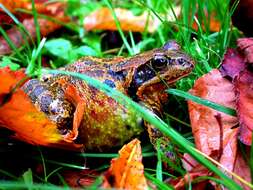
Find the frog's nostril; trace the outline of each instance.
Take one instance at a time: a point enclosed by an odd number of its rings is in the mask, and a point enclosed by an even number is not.
[[[178,58],[180,59],[177,59],[178,64],[183,65],[183,66],[188,62],[182,58]]]

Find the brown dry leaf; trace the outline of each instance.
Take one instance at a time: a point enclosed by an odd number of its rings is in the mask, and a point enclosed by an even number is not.
[[[233,171],[235,161],[237,152],[237,146],[238,128],[234,128],[238,123],[238,118],[230,116],[205,106],[189,101],[188,100],[190,118],[196,146],[199,150],[215,159],[229,171]],[[194,86],[189,93],[231,108],[235,108],[235,94],[233,84],[228,80],[222,77],[221,73],[217,69],[213,69],[211,72],[201,77],[196,81]],[[195,161],[189,155],[185,155],[183,160],[184,166],[189,173],[189,176],[187,175],[183,178],[179,178],[177,182],[178,189],[182,188],[187,183],[187,177],[190,177],[192,180],[200,176],[209,176],[213,174],[203,167]],[[198,188],[205,189],[205,183],[203,181]],[[234,72],[234,70],[228,70],[225,71],[230,74]],[[226,58],[231,59],[231,54],[228,54]]]
[[[237,41],[237,45],[242,52],[244,53],[245,57],[245,62],[252,64],[253,64],[253,38],[239,38]]]
[[[135,190],[141,190],[148,189],[147,181],[145,177],[144,176],[144,167],[142,163],[142,156],[140,142],[138,139],[134,139],[129,143],[128,144],[123,146],[121,150],[119,152],[119,157],[114,159],[112,159],[110,169],[105,173],[104,178],[104,182],[103,187],[106,188],[128,189]]]
[[[198,170],[199,168],[199,171],[193,171],[189,173],[188,173],[182,178],[172,179],[168,181],[169,184],[173,186],[175,190],[185,190],[188,184],[193,182],[196,178],[204,176],[208,176],[208,170],[201,167],[195,169]],[[203,190],[207,189],[207,186],[208,182],[209,181],[205,180],[204,181],[196,183],[197,184],[191,184],[193,185],[192,188],[195,189],[199,190]]]
[[[251,145],[252,140],[253,122],[253,87],[252,89],[253,81],[253,74],[251,71],[245,70],[238,76],[234,82],[236,91],[237,103],[237,109],[240,125],[240,131],[239,138],[243,143],[247,145]]]
[[[230,144],[229,140],[233,140],[234,139],[229,139],[230,135],[234,133],[236,129],[230,129],[238,124],[237,118],[217,111],[213,109],[207,107],[193,102],[188,100],[190,118],[193,132],[197,149],[208,155],[216,156],[220,156],[220,151]],[[194,87],[190,91],[191,94],[195,95],[200,97],[217,103],[231,108],[235,108],[235,95],[232,83],[222,77],[220,72],[216,68],[209,73],[203,76],[196,81]],[[218,121],[217,116],[220,115],[220,124]],[[219,143],[223,141],[223,146]]]
[[[44,19],[38,19],[38,22],[41,29],[41,32],[42,36],[45,36],[49,34],[57,29],[61,27],[61,25],[55,23]],[[11,29],[6,32],[13,43],[17,48],[21,46],[25,41],[21,32],[15,27]],[[32,18],[28,18],[30,19],[25,19],[22,24],[23,24],[26,29],[29,33],[31,38],[25,40],[31,41],[29,40],[34,39],[36,38],[36,29],[34,23],[34,19]],[[0,38],[0,55],[3,55],[8,54],[12,52],[12,50],[11,48],[2,36]]]
[[[153,20],[151,16],[148,16],[147,12],[139,16],[136,16],[129,10],[124,9],[120,8],[115,8],[114,10],[117,17],[120,23],[121,28],[123,31],[142,32],[145,30],[146,24],[149,32],[154,32],[157,28],[159,24],[159,20],[155,19],[154,18]],[[95,11],[84,19],[84,28],[88,31],[96,29],[99,30],[117,30],[117,27],[113,16],[111,13],[110,9],[106,8],[102,8]]]
[[[166,182],[173,186],[176,190],[182,190],[190,183],[197,178],[203,176],[208,176],[212,174],[209,170],[205,168],[201,165],[194,159],[188,154],[186,154],[188,153],[184,154],[182,161],[184,167],[189,173],[188,172],[185,176],[176,178],[176,179],[171,178],[168,180]],[[208,180],[206,180],[200,183],[194,184],[193,188],[196,189],[200,190],[205,189],[208,182]]]
[[[228,79],[233,79],[237,76],[238,76],[240,72],[244,70],[246,67],[246,65],[244,61],[244,58],[237,50],[233,49],[227,49],[227,50],[224,56],[221,67],[219,69],[223,77],[230,78]]]
[[[34,18],[30,17],[23,20],[22,23],[25,28],[29,34],[29,38],[28,36],[26,40],[25,38],[24,40],[24,36],[16,26],[12,28],[7,31],[6,32],[10,39],[17,48],[21,46],[22,46],[25,42],[27,40],[28,42],[35,39],[36,37],[36,28],[34,22]],[[69,18],[64,14],[65,3],[54,3],[47,5],[41,4],[43,3],[38,3],[36,9],[37,7],[39,13],[47,14],[47,16],[52,16],[57,20],[63,22],[68,22]],[[38,21],[41,33],[42,36],[46,36],[52,32],[60,28],[62,26],[61,25],[46,19],[39,18]],[[1,35],[0,40],[0,55],[4,55],[12,52],[11,46],[10,48],[8,44],[5,40]],[[22,4],[23,8],[28,9],[26,10],[31,10],[31,3],[25,3],[27,4]],[[17,4],[15,4],[16,8],[20,8],[21,5]]]
[[[120,8],[115,8],[114,10],[117,17],[120,23],[121,28],[123,31],[142,32],[147,28],[147,31],[152,33],[155,32],[160,24],[160,22],[158,18],[153,16],[147,12],[144,12],[142,15],[136,16],[129,10]],[[85,16],[84,23],[84,27],[87,31],[94,30],[117,30],[117,27],[115,23],[115,20],[109,8],[102,8],[95,11],[86,17]],[[172,15],[172,13],[168,13],[167,18],[167,20],[172,21],[175,19]],[[177,17],[178,16],[180,12],[180,7],[175,7],[174,11]]]
[[[251,178],[250,169],[248,164],[243,157],[243,155],[239,150],[238,152],[235,163],[233,172],[235,173],[245,180],[250,183],[251,182]],[[244,190],[250,190],[252,189],[248,186],[247,186],[237,179],[236,178],[232,178],[236,181],[235,182],[242,186]],[[249,152],[250,154],[250,149],[247,149],[249,150],[245,153],[249,153],[247,155],[248,159],[250,157]]]
[[[65,7],[65,3],[63,1],[59,2],[50,2],[47,0],[35,0],[35,7],[37,12],[41,14],[50,14],[52,15],[57,14],[60,6],[62,8]],[[19,12],[15,11],[18,9],[32,10],[32,4],[31,0],[0,0],[0,4],[1,4],[7,9],[11,12],[15,14]],[[2,8],[1,10],[0,8],[0,12],[3,12]]]
[[[98,174],[96,171],[88,169],[85,169],[81,171],[64,171],[64,173],[62,173],[63,177],[67,184],[71,187],[77,187],[75,188],[82,187],[87,187],[93,184],[98,176],[99,176],[99,172]]]

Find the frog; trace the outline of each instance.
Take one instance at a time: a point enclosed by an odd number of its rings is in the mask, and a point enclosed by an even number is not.
[[[86,150],[93,150],[104,151],[116,146],[120,146],[134,137],[139,135],[145,130],[147,130],[152,144],[155,144],[157,139],[163,136],[161,132],[157,129],[143,120],[135,110],[130,107],[126,107],[111,97],[80,79],[69,75],[57,74],[45,74],[39,79],[30,79],[22,86],[22,90],[26,93],[32,102],[38,110],[44,112],[50,121],[54,122],[66,142],[75,142],[83,145]],[[130,57],[99,58],[90,56],[86,56],[73,63],[59,69],[61,70],[80,73],[96,79],[114,89],[119,91],[155,114],[161,117],[163,116],[163,107],[168,101],[168,95],[165,90],[170,86],[180,79],[188,75],[194,67],[194,60],[182,50],[179,44],[175,41],[169,41],[162,46]]]

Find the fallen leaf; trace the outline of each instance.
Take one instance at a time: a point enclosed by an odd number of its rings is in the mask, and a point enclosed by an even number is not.
[[[253,64],[253,38],[239,38],[237,41],[237,45],[239,49],[243,52],[245,57],[245,61],[246,63],[250,63]]]
[[[120,24],[120,26],[123,31],[142,32],[147,28],[147,31],[152,33],[155,32],[160,24],[160,20],[156,17],[153,17],[151,13],[145,12],[139,16],[135,16],[130,10],[119,8],[115,8],[114,10],[118,20]],[[118,30],[116,25],[115,20],[109,8],[101,8],[88,15],[84,20],[84,24],[83,22],[84,27],[87,31],[94,30]],[[166,17],[167,17],[167,21],[171,21],[175,20],[174,14],[172,17],[172,11],[170,11]],[[173,9],[177,17],[180,13],[180,9],[181,8],[177,7]]]
[[[233,79],[237,76],[238,76],[240,72],[244,70],[246,67],[246,65],[244,61],[244,58],[237,50],[233,49],[227,49],[227,50],[224,56],[221,67],[219,69],[223,77],[225,77],[229,79]]]
[[[205,106],[189,101],[188,100],[189,111],[193,134],[196,146],[200,151],[216,160],[229,171],[233,171],[237,150],[238,128],[234,128],[238,123],[238,118],[230,116]],[[214,69],[210,72],[196,80],[194,87],[189,91],[192,94],[208,100],[231,108],[235,108],[235,94],[232,82],[222,77],[222,74],[216,69]],[[185,154],[182,160],[184,166],[189,173],[182,178],[179,178],[175,181],[174,181],[176,189],[182,189],[191,179],[191,181],[201,176],[212,176],[213,174],[197,162],[189,155]],[[210,183],[208,179],[196,184],[198,189],[206,189],[207,183]],[[234,56],[232,50],[227,52],[227,56],[225,68],[230,64],[235,64],[228,61]],[[226,75],[227,73],[232,77],[236,69],[232,68],[224,69]],[[215,183],[211,182],[211,184],[217,188]],[[235,59],[238,59],[237,55]]]
[[[150,16],[148,16],[147,12],[139,16],[136,16],[129,10],[124,9],[120,8],[115,8],[114,10],[118,20],[119,20],[122,31],[143,32],[145,29],[146,25],[149,32],[154,32],[157,28],[159,24],[159,20],[155,19],[154,19]],[[102,8],[95,11],[84,19],[84,28],[88,31],[96,29],[97,30],[117,30],[117,26],[116,25],[115,20],[109,8]],[[150,18],[148,21],[148,17]]]
[[[34,19],[32,18],[28,18],[30,19],[24,19],[23,24],[27,31],[30,34],[29,38],[25,39],[23,37],[23,35],[17,27],[11,28],[11,29],[7,31],[7,34],[10,39],[17,48],[21,46],[25,43],[25,40],[28,40],[29,41],[36,38],[36,28],[34,24]],[[54,23],[56,22],[49,21],[45,19],[38,19],[38,21],[41,31],[42,36],[46,36],[57,29],[61,27],[61,25]],[[0,40],[0,55],[3,55],[8,54],[12,52],[12,49],[1,35]]]
[[[47,0],[35,0],[35,8],[38,13],[43,14],[48,14],[52,15],[57,14],[57,13],[59,10],[59,8],[62,8],[66,6],[66,5],[63,1],[59,2],[50,2]],[[17,0],[19,1],[11,0],[0,0],[0,4],[1,4],[9,11],[15,14],[18,13],[17,9],[23,9],[31,11],[32,9],[32,2],[29,0]],[[0,12],[4,12],[1,8],[0,11]]]
[[[24,27],[27,31],[29,35],[29,37],[24,38],[24,34],[15,26],[12,28],[6,31],[7,34],[10,39],[17,48],[23,45],[26,41],[30,42],[30,41],[35,39],[36,37],[36,28],[34,24],[34,19],[35,18],[31,17],[23,20],[22,23]],[[48,16],[52,16],[57,20],[63,22],[69,22],[69,18],[64,14],[65,3],[55,3],[53,4],[46,5],[42,4],[37,4],[39,8],[38,13],[48,14],[46,15]],[[60,28],[62,26],[61,25],[55,22],[40,18],[38,20],[40,31],[42,36],[46,36],[52,32]],[[0,39],[0,55],[3,55],[8,54],[12,52],[12,49],[5,40],[3,36],[1,36]],[[25,7],[21,7],[26,9],[29,10],[31,9],[31,5],[30,2],[28,6],[26,3]],[[16,3],[15,8],[21,8],[18,6],[22,6]]]
[[[188,100],[189,111],[191,124],[194,137],[197,149],[208,155],[216,156],[220,156],[220,150],[224,149],[230,142],[225,140],[229,140],[229,136],[237,129],[231,129],[238,124],[237,118],[217,111],[213,109],[207,107],[193,102]],[[189,92],[194,95],[214,102],[231,108],[235,108],[235,94],[232,83],[226,79],[223,78],[221,74],[217,69],[213,69],[212,71],[198,79],[195,83],[194,87]],[[220,125],[217,119],[217,115],[220,115],[221,124]],[[221,146],[221,142],[223,143]]]
[[[173,186],[175,190],[181,190],[188,189],[185,187],[191,183],[193,189],[203,190],[207,189],[208,180],[204,180],[200,182],[193,184],[192,184],[195,179],[199,177],[208,176],[210,172],[206,169],[198,165],[199,166],[194,169],[197,171],[191,171],[191,172],[186,174],[184,177],[180,177],[176,179],[171,179],[166,182]]]
[[[237,101],[236,99],[237,106],[237,110],[240,124],[240,131],[239,138],[243,143],[247,145],[251,145],[252,140],[253,122],[253,116],[252,118],[253,112],[253,73],[247,70],[244,70],[236,79],[234,83],[235,85]]]
[[[99,177],[99,173],[93,170],[87,169],[85,169],[81,171],[64,171],[62,174],[67,184],[71,187],[87,187],[91,185],[95,182],[96,178]]]
[[[238,151],[238,153],[236,157],[234,168],[233,172],[245,180],[249,183],[251,182],[251,175],[249,166],[247,162],[243,157],[243,155],[241,151]],[[236,178],[233,177],[234,180],[245,190],[250,190],[252,189],[248,186],[247,186]],[[248,148],[246,153],[248,158],[250,157],[249,153],[250,151]]]
[[[18,87],[10,96],[8,101],[3,103],[0,109],[0,121],[1,125],[15,132],[16,138],[23,140],[26,142],[33,144],[47,145],[50,143],[54,143],[60,140],[61,136],[58,131],[56,125],[50,122],[46,117],[44,113],[38,112],[25,93]],[[0,89],[0,98],[6,96],[11,90],[25,75],[23,71],[19,71],[13,72],[5,68],[0,70],[0,75],[3,80]]]
[[[15,9],[20,8],[25,8],[28,2],[28,0],[17,0],[19,1],[11,0],[0,0],[0,4],[1,4],[7,9],[11,12],[15,12]],[[0,9],[0,12],[4,10]]]
[[[128,144],[123,146],[121,150],[119,152],[119,157],[114,159],[112,159],[110,169],[105,173],[104,177],[104,181],[103,188],[129,189],[134,190],[141,190],[148,189],[147,181],[145,177],[144,176],[144,167],[142,163],[142,156],[140,142],[138,139],[134,139],[129,143]]]
[[[16,71],[12,71],[8,68],[2,68],[0,71],[1,84],[0,89],[0,123],[1,127],[7,128],[15,133],[15,138],[19,139],[28,143],[47,146],[73,150],[79,150],[83,146],[73,143],[75,142],[66,142],[63,135],[61,135],[57,128],[57,126],[49,120],[43,112],[39,112],[32,103],[27,95],[19,88],[25,81],[19,82],[26,76],[23,70]],[[15,90],[12,89],[16,86]]]
[[[26,77],[25,72],[23,69],[18,71],[10,71],[12,70],[8,67],[4,67],[6,68],[1,68],[0,71],[1,80],[0,93],[2,95],[4,94],[8,94],[17,83],[19,81]]]

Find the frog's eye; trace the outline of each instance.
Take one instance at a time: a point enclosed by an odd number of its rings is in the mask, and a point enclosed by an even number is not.
[[[167,57],[160,55],[159,56],[155,56],[152,61],[152,67],[156,70],[160,70],[166,67],[168,62],[168,61]]]

